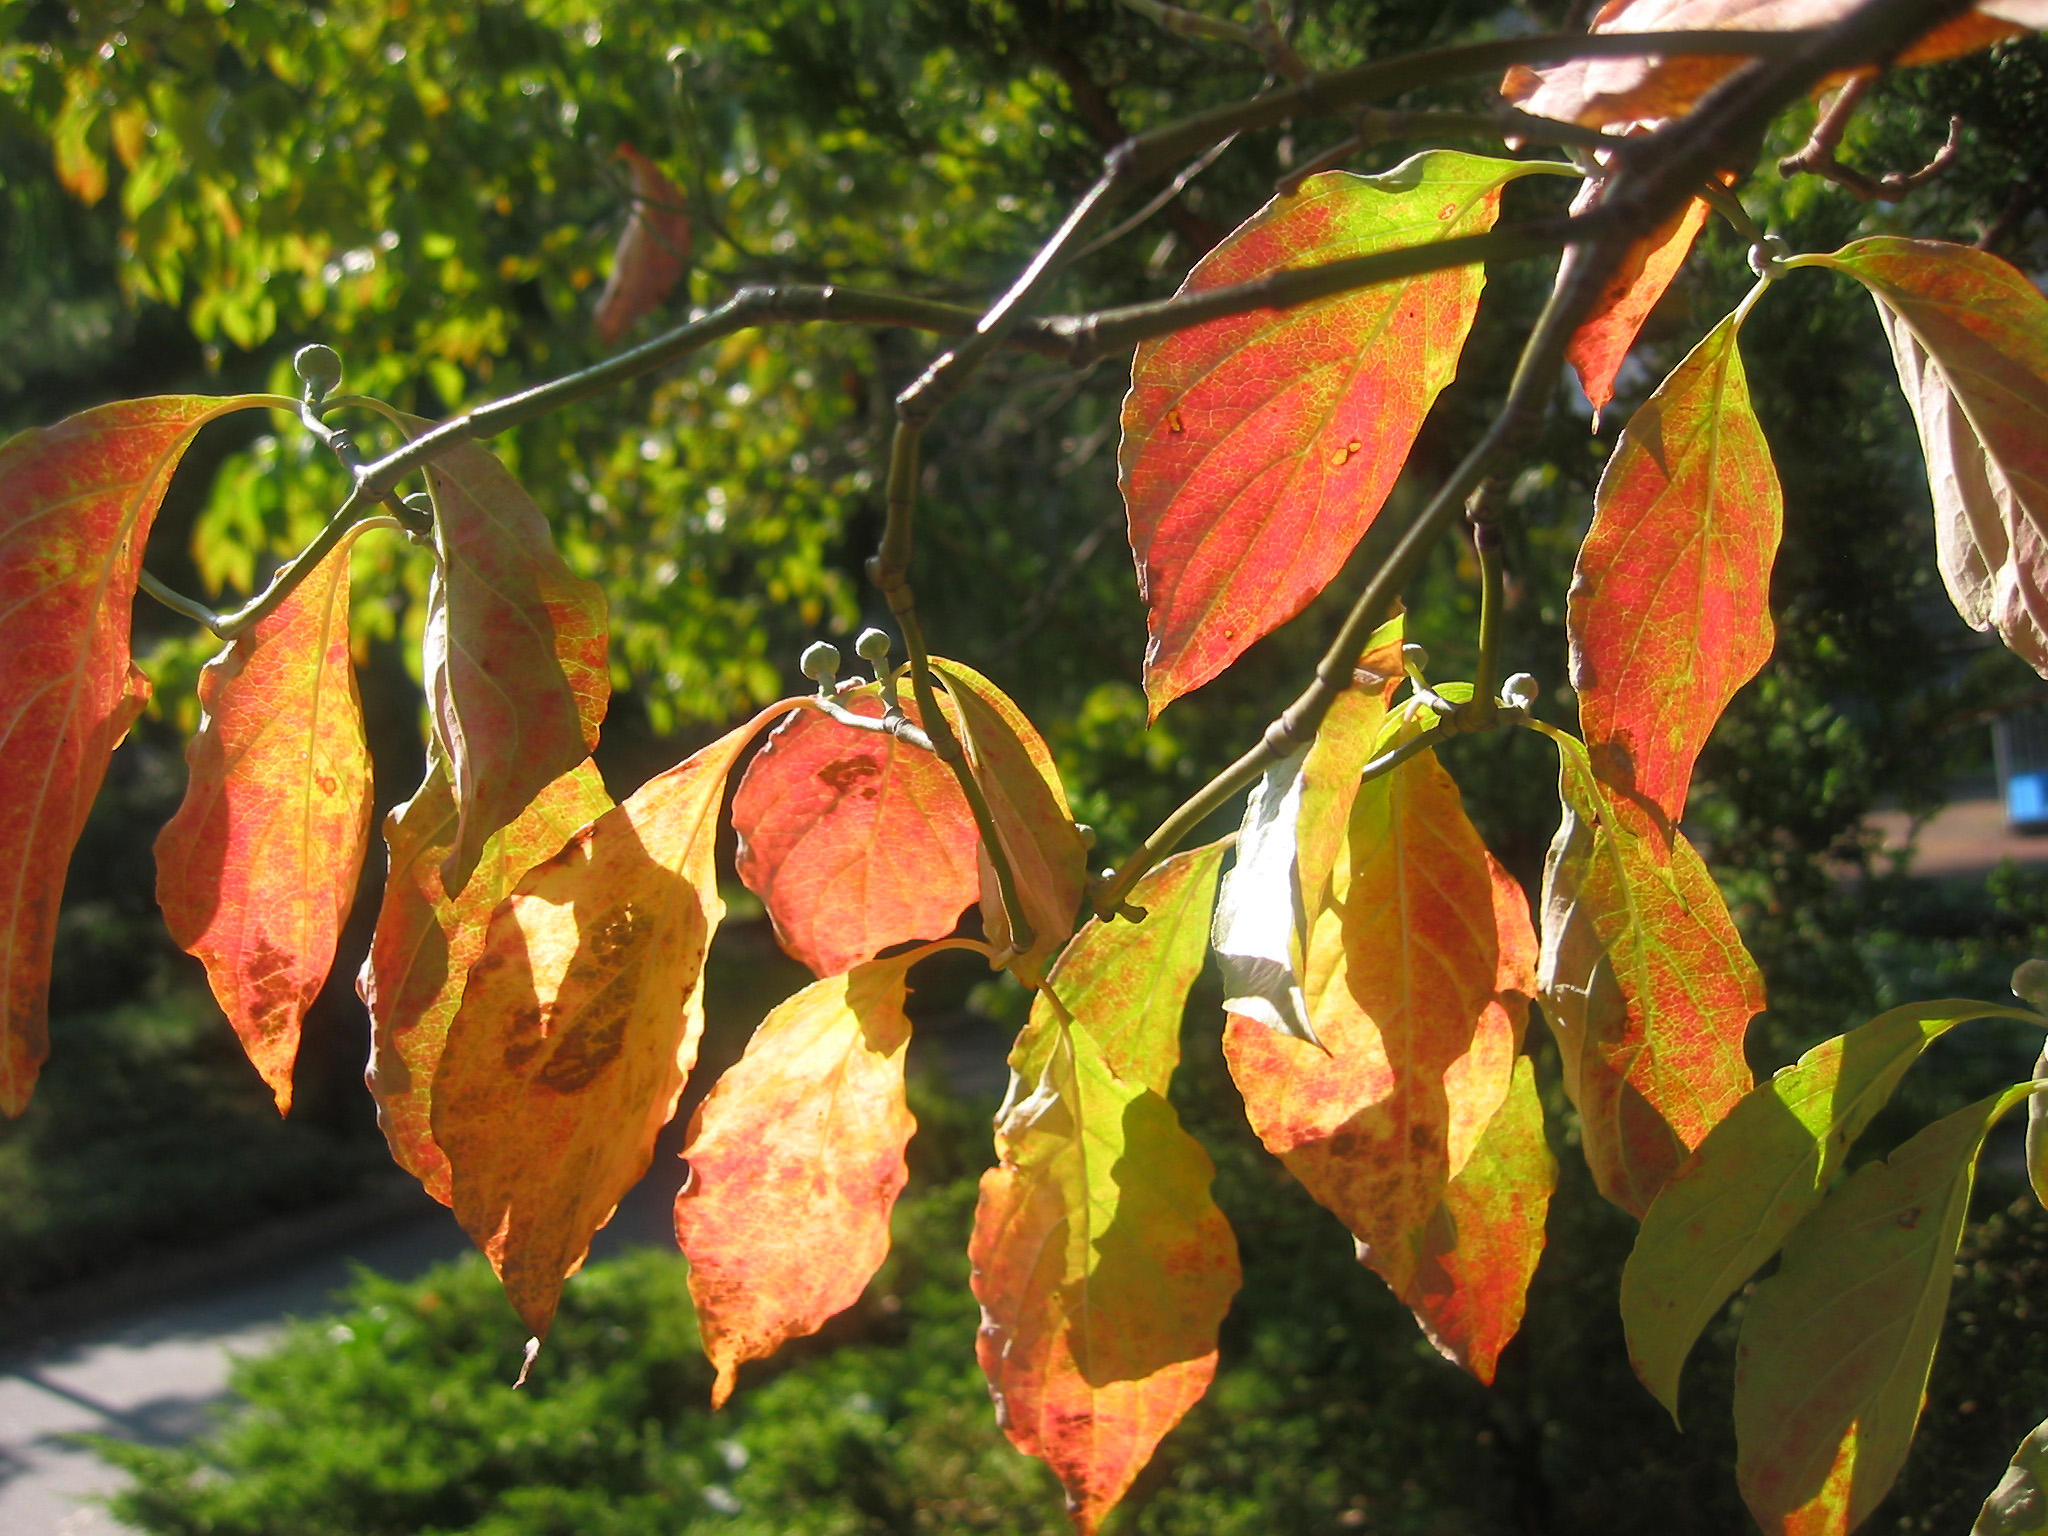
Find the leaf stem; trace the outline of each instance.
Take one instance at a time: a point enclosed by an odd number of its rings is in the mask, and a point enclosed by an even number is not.
[[[146,569],[138,572],[138,588],[165,607],[200,624],[218,637],[222,637],[220,615],[202,603],[170,588]]]

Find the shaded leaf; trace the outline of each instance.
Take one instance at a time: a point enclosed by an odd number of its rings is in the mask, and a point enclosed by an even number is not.
[[[1710,874],[1691,844],[1657,815],[1599,782],[1581,742],[1538,723],[1558,745],[1563,816],[1545,864],[1538,994],[1559,1045],[1566,1087],[1581,1116],[1583,1150],[1602,1194],[1639,1217],[1679,1163],[1754,1085],[1741,1048],[1748,1021],[1764,1006],[1761,980]]]
[[[786,699],[658,777],[575,835],[559,853],[529,871],[495,911],[448,1034],[433,1086],[432,1133],[449,1162],[455,1215],[490,1259],[516,1309],[536,1335],[545,1334],[565,1278],[582,1264],[592,1235],[650,1163],[655,1136],[671,1115],[694,1058],[702,1021],[701,972],[706,949],[725,908],[716,885],[713,850],[726,779],[737,757],[767,720],[795,705]]]
[[[1674,825],[1683,818],[1693,764],[1726,704],[1768,659],[1775,635],[1764,595],[1782,529],[1782,497],[1768,448],[1752,411],[1737,344],[1740,310],[1715,327],[1632,416],[1600,480],[1592,523],[1579,554],[1568,606],[1572,685],[1578,691],[1582,732],[1597,773],[1623,795],[1646,797]]]
[[[620,144],[616,155],[628,165],[632,205],[610,272],[593,312],[593,326],[600,340],[610,345],[638,320],[664,303],[688,270],[692,232],[687,200],[658,166],[629,144]]]
[[[884,734],[842,725],[814,709],[795,710],[770,734],[741,777],[732,806],[740,878],[765,904],[783,948],[821,976],[838,974],[900,942],[945,936],[979,892],[974,818],[949,768],[931,752]],[[884,707],[872,684],[842,691],[840,705],[863,716],[880,719]],[[914,701],[905,700],[906,714],[919,721]]]
[[[1018,1448],[1048,1462],[1067,1489],[1070,1511],[1082,1533],[1091,1533],[1215,1374],[1217,1330],[1240,1281],[1235,1241],[1209,1193],[1213,1166],[1183,1129],[1161,1089],[1177,1050],[1181,993],[1200,965],[1203,927],[1199,917],[1218,851],[1210,847],[1171,861],[1140,882],[1132,899],[1151,913],[1142,923],[1086,924],[1054,973],[1088,1015],[1066,1020],[1050,994],[1042,991],[1012,1054],[1013,1090],[996,1127],[999,1164],[983,1176],[970,1249],[973,1290],[984,1312],[976,1347],[1005,1432]]]
[[[1217,675],[1251,643],[1295,615],[1334,577],[1391,490],[1426,412],[1453,373],[1484,282],[1480,267],[1468,266],[1390,282],[1297,306],[1210,322],[1139,346],[1123,411],[1120,475],[1148,621],[1145,685],[1152,713]],[[1274,272],[1486,231],[1496,219],[1500,188],[1528,165],[1435,150],[1375,178],[1332,172],[1310,178],[1293,196],[1275,199],[1201,260],[1178,291],[1189,295]]]
[[[1986,1501],[1971,1529],[1970,1536],[2048,1536],[2048,1421],[2029,1432],[2016,1449],[2006,1473]]]
[[[1577,372],[1592,409],[1592,427],[1597,432],[1602,411],[1613,398],[1614,379],[1641,329],[1683,264],[1710,210],[1705,199],[1691,198],[1656,229],[1632,245],[1568,345],[1565,356]],[[1593,206],[1607,179],[1591,177],[1570,206],[1575,215]]]
[[[366,1077],[392,1157],[443,1204],[452,1204],[447,1162],[432,1134],[433,1083],[449,1028],[460,1003],[469,968],[482,951],[491,913],[530,868],[559,851],[574,833],[613,807],[594,765],[588,761],[543,789],[520,815],[486,841],[476,870],[459,895],[450,898],[441,885],[440,867],[455,843],[458,816],[447,766],[436,757],[414,797],[388,814],[384,829],[389,864],[376,929],[357,982],[372,1023],[371,1061]]]
[[[908,1176],[903,1152],[916,1126],[904,1096],[904,1064],[911,1026],[904,1012],[906,971],[924,952],[914,950],[814,982],[772,1011],[693,1117],[685,1149],[690,1177],[675,1201],[676,1238],[690,1265],[689,1284],[705,1349],[717,1372],[712,1406],[723,1406],[741,1363],[770,1355],[788,1339],[810,1333],[857,1300],[888,1252],[890,1211]]]
[[[431,460],[426,473],[434,499],[436,567],[429,597],[423,650],[428,698],[435,732],[451,766],[461,829],[442,870],[446,890],[459,894],[490,835],[517,817],[543,788],[581,763],[595,744],[609,697],[606,604],[602,588],[573,574],[555,550],[546,518],[501,462],[477,443],[462,443]]]
[[[1983,1139],[1991,1125],[2032,1088],[2023,1083],[1933,1123],[1883,1160],[1859,1169],[1793,1232],[1776,1273],[1758,1285],[1749,1302],[1738,1344],[1735,1395],[1739,1485],[1751,1511],[1765,1530],[1841,1536],[1861,1523],[1888,1491],[1902,1465],[1922,1406]]]
[[[1865,284],[1878,305],[1902,385],[1919,429],[1935,508],[1938,555],[1942,575],[1959,613],[1976,629],[1995,628],[2011,650],[2048,675],[2048,301],[2019,271],[1990,254],[1942,242],[1883,237],[1859,241],[1828,257],[1808,259],[1843,271]]]
[[[1955,999],[1900,1007],[1813,1048],[1752,1091],[1712,1130],[1651,1203],[1622,1277],[1621,1306],[1632,1362],[1644,1384],[1677,1418],[1680,1377],[1686,1358],[1705,1325],[1821,1202],[1851,1146],[1928,1044],[1960,1023],[1989,1016],[2043,1022],[2022,1010]]]
[[[1233,1014],[1225,1034],[1225,1054],[1260,1139],[1357,1238],[1360,1256],[1406,1301],[1452,1322],[1464,1309],[1455,1274],[1440,1261],[1451,1244],[1447,1194],[1507,1096],[1534,975],[1536,948],[1525,895],[1486,853],[1447,774],[1428,752],[1368,781],[1356,793],[1339,857],[1311,923],[1303,978],[1311,1025],[1324,1048],[1284,1037]],[[1459,1361],[1488,1374],[1498,1345],[1487,1336],[1475,1355],[1466,1338],[1445,1336]],[[1493,1318],[1458,1321],[1455,1333],[1486,1335]],[[1540,1249],[1540,1200],[1531,1240]]]
[[[1628,58],[1575,60],[1539,69],[1513,66],[1502,83],[1502,96],[1534,114],[1598,127],[1657,121],[1685,112],[1703,93],[1747,62],[1740,56],[1647,55]],[[1635,32],[1730,29],[1776,31],[1826,26],[1842,19],[1855,8],[1856,0],[1607,0],[1588,30],[1596,32]],[[2006,5],[1989,4],[1972,13],[1946,20],[1900,54],[1897,63],[1928,63],[1971,51],[2025,30],[1996,16]]]
[[[351,654],[349,632],[349,566],[353,538],[341,541],[279,606],[207,664],[197,681],[202,722],[187,748],[188,784],[181,806],[156,840],[157,896],[174,941],[203,962],[212,992],[284,1114],[292,1105],[292,1074],[304,1017],[326,980],[366,851],[372,806],[371,769]]]
[[[67,866],[111,754],[148,698],[148,683],[129,660],[130,616],[144,544],[169,480],[186,446],[205,423],[240,408],[293,404],[271,396],[163,397],[107,405],[16,436],[0,447],[0,697],[9,702],[0,717],[0,1026],[0,1111],[16,1116],[25,1108],[48,1044],[47,997],[57,918]]]
[[[1034,978],[1070,938],[1086,883],[1085,850],[1047,745],[1018,707],[986,678],[961,663],[933,658],[931,665],[944,684],[953,707],[951,713],[1010,867],[1025,918],[1033,930],[1033,945],[1012,964],[1022,979]],[[1008,927],[985,856],[978,861],[985,936],[999,949],[1009,946]]]

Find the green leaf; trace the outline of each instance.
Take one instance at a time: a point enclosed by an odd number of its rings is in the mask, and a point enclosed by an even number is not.
[[[1687,1356],[1707,1322],[1821,1202],[1848,1150],[1928,1044],[1961,1023],[1990,1016],[2048,1023],[2024,1009],[1947,999],[1896,1008],[1841,1036],[1822,1042],[1744,1097],[1677,1171],[1649,1207],[1622,1277],[1621,1308],[1633,1365],[1647,1387],[1677,1419],[1680,1376]]]
[[[1737,1478],[1746,1503],[1766,1531],[1797,1531],[1802,1536],[1839,1536],[1855,1528],[1881,1501],[1903,1464],[1923,1403],[1982,1144],[1991,1125],[2033,1090],[2022,1082],[1924,1128],[1886,1159],[1860,1168],[1794,1231],[1777,1272],[1756,1288],[1738,1342],[1734,1408],[1738,1442]]]

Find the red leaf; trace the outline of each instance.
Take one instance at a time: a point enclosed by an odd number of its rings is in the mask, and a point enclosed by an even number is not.
[[[628,144],[621,144],[616,155],[627,162],[633,204],[611,270],[592,317],[599,340],[612,344],[639,319],[664,303],[688,269],[692,233],[687,201],[660,168]]]
[[[2013,651],[2048,676],[2048,301],[2024,275],[1992,255],[1947,243],[1882,237],[1858,242],[1816,262],[1847,272],[1866,285],[1879,307],[1902,385],[1919,427],[1934,504],[1940,569],[1958,611],[1974,628],[1995,628]]]
[[[1332,579],[1385,501],[1434,397],[1452,376],[1484,282],[1477,265],[1389,282],[1298,306],[1219,320],[1140,346],[1124,408],[1120,470],[1150,634],[1144,673],[1152,713],[1222,672],[1248,645],[1295,615]],[[1496,217],[1500,188],[1526,166],[1450,152],[1430,152],[1376,178],[1327,172],[1263,209],[1198,264],[1179,292],[1195,293],[1292,268],[1486,231]]]
[[[677,1240],[690,1265],[689,1283],[706,1352],[717,1370],[713,1407],[727,1401],[740,1363],[769,1356],[789,1339],[810,1333],[857,1300],[889,1250],[889,1213],[908,1176],[903,1152],[916,1126],[905,1099],[904,1065],[911,1027],[904,1010],[906,972],[922,950],[867,963],[810,985],[772,1011],[693,1117],[685,1151],[690,1177],[674,1204]]]
[[[1687,110],[1706,91],[1746,62],[1741,56],[1651,56],[1575,60],[1537,70],[1515,65],[1502,83],[1501,93],[1510,101],[1537,115],[1601,127],[1662,120]],[[1643,32],[1698,29],[1787,30],[1827,26],[1847,16],[1856,0],[1607,0],[1588,30],[1596,32]],[[1898,63],[1927,63],[1971,51],[2025,30],[1984,13],[2008,8],[1989,4],[1979,11],[1944,22],[1899,55]]]
[[[1470,1279],[1500,1302],[1507,1316],[1464,1317],[1471,1303],[1442,1259],[1447,1194],[1505,1099],[1534,977],[1535,944],[1522,891],[1488,856],[1465,816],[1455,786],[1428,752],[1359,787],[1322,900],[1311,910],[1303,983],[1310,1023],[1323,1049],[1233,1014],[1225,1034],[1225,1052],[1255,1130],[1303,1184],[1353,1232],[1364,1260],[1431,1325],[1432,1312],[1457,1321],[1457,1337],[1440,1333],[1454,1359],[1484,1375],[1520,1314],[1520,1290],[1479,1267]],[[1527,1274],[1540,1240],[1540,1203],[1535,1230],[1523,1232]]]
[[[1119,1500],[1165,1434],[1205,1391],[1216,1366],[1216,1332],[1240,1281],[1234,1238],[1209,1194],[1212,1165],[1180,1125],[1162,1090],[1175,1061],[1182,1001],[1201,960],[1204,918],[1219,852],[1212,846],[1171,861],[1140,882],[1132,897],[1151,914],[1141,923],[1087,924],[1055,970],[1051,986],[1076,1000],[1070,1024],[1049,992],[1042,992],[1011,1057],[1018,1080],[996,1130],[1000,1165],[983,1176],[970,1252],[974,1292],[984,1311],[976,1348],[1007,1436],[1019,1449],[1048,1461],[1067,1489],[1070,1513],[1085,1536]]]
[[[444,1204],[452,1204],[447,1162],[431,1131],[434,1078],[470,967],[481,952],[492,911],[531,867],[558,852],[575,832],[613,807],[593,764],[586,762],[542,791],[520,816],[487,840],[476,871],[459,896],[449,897],[440,882],[440,866],[454,845],[458,818],[446,764],[436,759],[413,799],[390,812],[383,830],[390,858],[375,934],[356,983],[372,1021],[372,1056],[366,1079],[378,1107],[379,1121],[396,1162],[421,1180],[428,1193]]]
[[[582,1264],[592,1235],[649,1165],[657,1131],[672,1115],[694,1057],[702,1022],[701,972],[706,948],[724,910],[712,864],[719,809],[732,763],[765,722],[795,703],[784,700],[654,780],[574,836],[561,852],[528,872],[492,916],[481,955],[472,966],[433,1084],[432,1133],[449,1161],[455,1216],[492,1261],[515,1307],[537,1336],[545,1334],[565,1278]]]
[[[606,603],[601,587],[575,576],[555,551],[545,516],[502,464],[480,445],[465,442],[431,460],[426,470],[435,501],[435,568],[423,645],[430,707],[437,737],[451,765],[460,819],[459,835],[442,871],[448,891],[460,893],[490,835],[514,819],[544,787],[580,764],[595,743],[608,698]]]
[[[1683,818],[1694,761],[1728,701],[1768,660],[1775,632],[1764,600],[1782,526],[1782,499],[1770,452],[1753,415],[1737,343],[1740,311],[1712,330],[1632,417],[1600,481],[1592,524],[1582,547],[1569,599],[1572,681],[1579,694],[1581,724],[1597,773],[1624,794],[1645,797],[1674,825]]]
[[[349,537],[332,550],[277,608],[208,663],[197,684],[203,719],[187,750],[188,788],[179,809],[156,841],[157,895],[174,941],[203,962],[212,991],[284,1114],[291,1107],[293,1070],[303,1017],[326,980],[363,860],[371,815],[370,766],[349,644]]]
[[[1018,707],[991,682],[963,664],[934,658],[932,663],[954,708],[949,712],[989,807],[996,834],[1007,856],[1023,912],[1033,931],[1033,945],[1012,964],[1022,979],[1034,978],[1071,935],[1086,880],[1085,852],[1048,746]],[[989,942],[1000,950],[1010,943],[1007,920],[994,884],[992,868],[984,856],[978,859],[984,929]]]
[[[739,839],[738,876],[766,905],[783,948],[821,976],[838,974],[897,943],[947,935],[979,889],[974,818],[950,770],[934,754],[888,735],[841,725],[814,709],[799,709],[777,727],[745,770],[734,798],[731,817]],[[842,706],[874,719],[884,712],[873,685],[841,693]],[[915,705],[906,700],[906,712],[917,720]]]
[[[11,702],[0,724],[0,976],[0,1111],[16,1116],[25,1108],[47,1048],[47,994],[56,923],[67,865],[112,752],[148,698],[148,683],[129,661],[130,616],[144,543],[167,484],[186,446],[207,421],[247,406],[291,403],[262,395],[229,398],[163,397],[107,405],[16,436],[0,446],[0,695]]]
[[[1748,1022],[1764,1005],[1762,982],[1708,870],[1689,842],[1654,813],[1602,784],[1578,740],[1538,724],[1558,744],[1564,816],[1545,865],[1538,991],[1561,1051],[1565,1085],[1580,1113],[1583,1149],[1601,1193],[1639,1218],[1678,1164],[1753,1085],[1741,1044]]]
[[[1642,326],[1673,280],[1695,241],[1710,209],[1706,200],[1694,197],[1650,234],[1631,246],[1598,300],[1569,342],[1566,355],[1578,374],[1592,408],[1592,427],[1597,432],[1602,410],[1613,398],[1613,381]],[[1606,181],[1592,177],[1571,204],[1574,215],[1593,206]]]

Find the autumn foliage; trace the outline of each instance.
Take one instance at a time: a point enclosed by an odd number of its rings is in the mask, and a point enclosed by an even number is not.
[[[211,617],[226,646],[202,677],[186,800],[157,843],[160,901],[283,1110],[305,1007],[327,976],[370,838],[370,779],[348,637],[349,564],[358,542],[409,532],[434,562],[422,661],[433,740],[422,783],[382,828],[388,874],[359,988],[375,1030],[370,1082],[394,1157],[455,1212],[537,1338],[685,1090],[704,1023],[701,977],[725,910],[716,855],[728,804],[740,879],[815,980],[772,1011],[693,1116],[675,1224],[722,1403],[744,1367],[852,1305],[882,1261],[914,1124],[903,1089],[916,965],[939,948],[971,948],[1033,990],[970,1239],[981,1363],[1009,1438],[1057,1472],[1081,1531],[1098,1526],[1211,1379],[1240,1267],[1207,1159],[1169,1099],[1190,989],[1213,951],[1228,1002],[1209,1018],[1260,1141],[1334,1215],[1445,1359],[1487,1383],[1520,1321],[1557,1172],[1525,1033],[1543,1020],[1599,1191],[1643,1223],[1620,1293],[1633,1359],[1652,1395],[1676,1414],[1679,1371],[1706,1322],[1775,1255],[1744,1317],[1736,1393],[1742,1492],[1767,1531],[1847,1532],[1881,1499],[1912,1440],[1983,1136],[2034,1088],[2022,1080],[1842,1178],[1844,1154],[1929,1041],[1981,1016],[2048,1022],[2018,1007],[1944,1000],[1888,1012],[1756,1085],[1742,1048],[1764,984],[1683,821],[1695,762],[1728,702],[1772,654],[1766,593],[1784,514],[1777,475],[1743,376],[1741,329],[1807,269],[1860,283],[1872,296],[1926,452],[1945,581],[1960,613],[2048,674],[2048,298],[1993,255],[1887,235],[1801,256],[1757,245],[1758,287],[1635,408],[1602,476],[1566,605],[1578,733],[1538,719],[1520,680],[1431,681],[1385,602],[1227,782],[1250,793],[1238,834],[1179,852],[1170,836],[1095,878],[1051,750],[996,680],[925,650],[892,535],[876,568],[911,659],[862,638],[873,677],[841,679],[830,647],[805,657],[817,689],[778,702],[613,804],[590,761],[613,680],[603,591],[555,552],[546,515],[462,417],[439,429],[403,416],[332,530],[244,611]],[[1377,176],[1325,170],[1281,191],[1198,262],[1135,351],[1118,464],[1149,635],[1142,679],[1155,718],[1323,594],[1382,517],[1434,400],[1456,374],[1486,281],[1469,243],[1499,229],[1503,189],[1526,177],[1584,177],[1564,244],[1608,263],[1562,323],[1539,331],[1525,369],[1574,362],[1595,407],[1730,177],[1636,207],[1631,158],[1672,141],[1741,57],[1642,53],[1515,67],[1504,94],[1566,124],[1665,130],[1606,141],[1581,163],[1428,150]],[[109,404],[0,446],[0,848],[0,1104],[18,1114],[46,1051],[45,999],[65,864],[112,753],[148,696],[127,635],[146,535],[182,451],[219,415],[268,407],[323,425],[331,382],[309,367],[306,399],[169,397]],[[1483,845],[1435,745],[1459,732],[1534,728],[1557,749],[1559,822],[1538,892],[1526,892]],[[663,303],[689,259],[688,199],[630,147],[631,211],[593,325],[609,342]],[[1849,6],[1624,0],[1601,11],[1595,31],[1823,25]],[[1935,57],[2038,23],[2037,6],[1999,3],[1955,15],[1915,47]],[[1304,271],[1384,257],[1407,263],[1396,275],[1289,292]],[[1498,581],[1481,475],[1471,519],[1482,583]],[[417,475],[425,500],[388,498],[379,465]],[[1017,322],[1009,305],[932,376]]]

